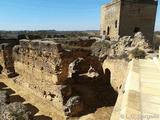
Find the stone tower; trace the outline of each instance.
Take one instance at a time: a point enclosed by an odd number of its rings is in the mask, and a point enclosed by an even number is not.
[[[113,0],[113,1],[109,3],[102,6],[101,13],[101,35],[107,37],[108,37],[111,39],[115,38],[119,36],[131,36],[135,34],[137,32],[141,31],[144,35],[148,41],[152,42],[154,30],[156,14],[157,9],[158,1],[154,0]]]

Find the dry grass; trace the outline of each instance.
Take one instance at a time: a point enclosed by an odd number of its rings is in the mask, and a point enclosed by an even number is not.
[[[89,47],[85,47],[77,46],[73,46],[64,44],[63,43],[62,48],[66,50],[72,50],[70,51],[77,50],[83,50],[90,51],[92,49]]]

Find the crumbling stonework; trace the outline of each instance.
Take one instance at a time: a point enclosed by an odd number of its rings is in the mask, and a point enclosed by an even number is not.
[[[15,72],[14,67],[14,61],[12,57],[12,49],[11,45],[7,43],[2,43],[4,44],[0,44],[0,65],[1,69],[0,72],[4,74],[9,77],[13,77],[17,75]]]
[[[14,47],[13,51],[15,71],[19,74],[18,78],[14,80],[17,84],[21,85],[30,89],[37,95],[52,102],[57,112],[64,116],[76,116],[88,112],[86,111],[89,107],[91,109],[90,111],[106,104],[103,94],[107,94],[104,92],[108,89],[105,84],[106,83],[101,63],[99,62],[98,57],[92,56],[90,51],[84,51],[79,50],[69,51],[62,49],[61,45],[52,41],[28,40],[21,40],[19,45]],[[101,91],[101,93],[95,95],[95,91]],[[100,99],[103,99],[103,102],[99,103]],[[89,83],[92,86],[88,87]],[[109,89],[113,92],[115,90]],[[87,95],[85,91],[89,92]],[[91,102],[88,104],[88,100]],[[114,97],[116,100],[116,95]],[[83,88],[82,90],[79,88]]]
[[[67,45],[72,46],[86,47],[89,47],[97,40],[93,39],[81,39],[77,38],[77,40],[72,40],[64,39],[66,40],[62,39],[58,39],[50,38],[51,39],[46,39],[44,40],[50,41],[54,41],[54,42]]]
[[[144,51],[145,55],[144,57],[149,57],[153,56],[151,57],[156,56],[156,55],[153,50],[146,41],[146,39],[142,33],[140,32],[139,32],[135,34],[134,37],[129,36],[125,36],[117,38],[111,41],[105,40],[101,41],[97,41],[97,42],[93,44],[92,49],[92,54],[96,56],[99,56],[100,59],[105,60],[106,58],[115,59],[123,59],[132,60],[130,59],[135,58],[134,54],[133,54],[137,49],[140,50]]]

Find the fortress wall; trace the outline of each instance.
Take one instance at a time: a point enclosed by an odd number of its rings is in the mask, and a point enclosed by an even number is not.
[[[107,72],[104,76],[104,74],[101,63],[99,61],[98,57],[92,56],[91,51],[79,49],[75,49],[71,51],[62,49],[60,44],[56,43],[52,41],[31,40],[21,40],[19,45],[13,47],[7,45],[1,49],[0,54],[1,67],[6,68],[12,68],[7,66],[6,67],[6,62],[13,67],[14,71],[20,75],[13,78],[13,82],[18,85],[24,87],[26,90],[26,95],[28,90],[34,94],[42,98],[42,100],[48,101],[54,109],[56,110],[52,112],[57,115],[57,119],[68,116],[78,116],[84,114],[88,114],[88,112],[94,112],[97,108],[102,107],[109,104],[114,105],[117,98],[117,94],[107,81],[106,76],[110,76]]]
[[[20,43],[20,45],[14,47],[14,52],[15,68],[18,73],[22,75],[26,73],[34,75],[33,73],[34,71],[35,75],[33,78],[37,79],[41,78],[41,77],[47,81],[50,80],[52,80],[52,84],[56,84],[58,81],[58,75],[59,75],[61,71],[58,67],[61,67],[61,60],[59,54],[57,53],[62,51],[60,50],[62,50],[60,45],[53,42],[48,42],[44,41],[44,42],[37,40],[32,41],[32,42],[28,40],[21,40]],[[28,70],[23,68],[27,68],[30,70],[26,71],[26,70]],[[47,75],[48,77],[48,78],[46,77]],[[40,75],[37,75],[38,74]]]
[[[30,89],[37,95],[52,102],[54,107],[57,109],[58,113],[62,113],[67,112],[69,112],[65,111],[66,107],[65,104],[70,102],[67,101],[69,100],[76,99],[75,94],[73,97],[72,90],[72,82],[73,82],[72,78],[68,78],[69,72],[69,66],[72,62],[78,58],[83,58],[88,61],[91,61],[86,63],[91,64],[95,64],[92,66],[96,69],[94,70],[98,70],[101,68],[96,64],[94,63],[95,59],[94,58],[90,56],[90,52],[86,51],[77,50],[75,51],[66,51],[62,49],[60,44],[49,41],[31,40],[33,41],[25,40],[21,40],[19,45],[14,47],[13,51],[14,61],[15,71],[21,76],[17,79],[15,79],[15,83],[19,84]],[[69,103],[72,105],[73,111],[69,111],[70,112],[70,116],[78,114],[83,110],[81,101],[78,101],[81,103],[77,103],[75,104]],[[101,73],[103,72],[102,70]]]
[[[120,30],[120,36],[126,36],[130,35],[131,36],[135,34],[135,33],[139,31],[143,33],[147,40],[151,41],[149,42],[151,43],[153,39],[154,28],[155,24],[156,13],[157,7],[157,3],[156,1],[148,0],[144,1],[140,0],[135,2],[136,1],[128,0],[124,0],[126,1],[122,1],[121,5],[121,9]]]
[[[10,45],[7,43],[2,43],[4,44],[0,44],[0,72],[4,74],[8,77],[12,77],[17,75],[16,74],[14,68],[14,62],[12,58],[12,49],[11,45]]]
[[[56,85],[57,82],[58,84],[58,75],[59,75],[61,71],[57,69],[61,62],[60,56],[59,56],[58,52],[61,52],[62,49],[61,49],[60,45],[52,42],[42,42],[38,40],[33,40],[32,42],[28,40],[21,40],[19,45],[14,47],[13,51],[14,61],[15,71],[19,74],[19,78],[15,80],[16,83],[30,89],[37,95],[45,99],[55,102],[54,107],[56,107],[58,111],[64,113],[63,110],[63,101],[60,89],[61,86]]]

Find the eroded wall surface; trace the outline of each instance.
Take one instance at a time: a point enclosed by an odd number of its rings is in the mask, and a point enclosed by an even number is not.
[[[79,115],[83,113],[88,112],[87,107],[92,107],[89,109],[96,109],[96,107],[100,106],[99,99],[95,96],[102,96],[100,98],[106,98],[101,95],[97,94],[97,95],[94,94],[97,90],[104,89],[104,91],[107,89],[103,83],[105,83],[103,71],[102,67],[99,61],[98,62],[98,57],[92,56],[90,51],[78,50],[70,51],[62,50],[61,45],[52,41],[28,40],[21,40],[19,45],[14,47],[13,51],[15,71],[19,74],[18,78],[14,80],[16,83],[30,89],[37,95],[47,100],[52,101],[53,105],[57,111],[59,113],[63,116],[67,115],[68,116],[74,116]],[[93,100],[90,102],[87,100]]]
[[[17,75],[15,72],[14,67],[14,61],[12,57],[12,46],[11,45],[7,43],[2,43],[4,44],[0,44],[0,73],[2,73],[6,75],[8,77],[13,77]]]
[[[118,1],[113,1],[107,4],[102,6],[101,11],[101,35],[104,35],[108,36],[112,39],[118,37],[119,33],[119,29],[120,11],[121,4],[120,0],[116,0]]]
[[[110,106],[114,106],[118,95],[116,91],[112,87],[108,78],[111,75],[108,73],[104,73],[103,70],[102,65],[98,57],[92,55],[91,51],[82,49],[66,50],[61,47],[61,44],[56,43],[52,41],[30,40],[21,40],[19,45],[12,47],[8,45],[1,47],[3,48],[0,52],[0,58],[2,69],[7,71],[12,70],[20,75],[12,79],[14,83],[25,88],[26,88],[26,95],[28,90],[34,94],[42,98],[42,100],[48,101],[55,110],[56,111],[52,111],[56,114],[56,119],[65,118],[75,116],[79,116],[84,115],[95,112],[99,108]]]
[[[125,36],[129,35],[131,36],[135,34],[137,32],[141,31],[149,42],[152,43],[154,31],[155,22],[157,6],[157,1],[151,0],[139,0],[135,2],[136,1],[129,0],[125,0],[121,2],[121,10],[120,15],[121,13],[120,22],[120,36]]]

